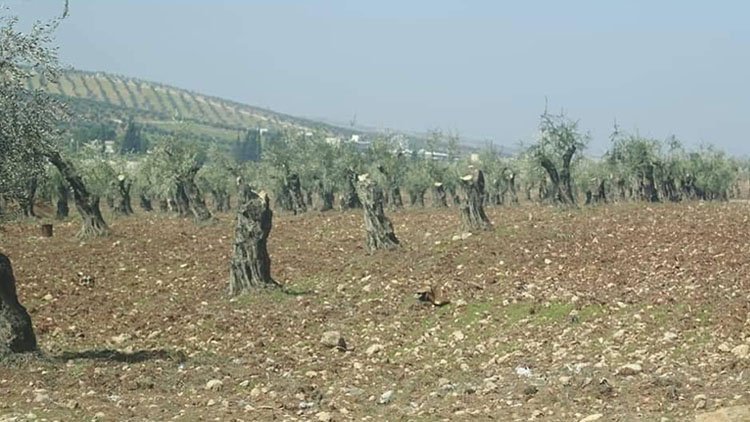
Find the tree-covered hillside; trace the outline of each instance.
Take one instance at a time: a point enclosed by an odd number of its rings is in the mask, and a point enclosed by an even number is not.
[[[268,110],[193,92],[162,84],[100,72],[87,72],[75,70],[67,70],[62,73],[57,81],[50,81],[36,76],[27,81],[30,88],[45,86],[48,91],[68,103],[73,113],[72,129],[74,133],[86,138],[94,135],[123,134],[129,118],[137,120],[147,134],[168,134],[178,131],[201,141],[236,141],[238,132],[250,128],[314,130],[341,135],[349,135],[351,130],[275,112]]]

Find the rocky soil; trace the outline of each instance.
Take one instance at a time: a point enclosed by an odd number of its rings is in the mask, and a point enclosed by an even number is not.
[[[277,216],[269,242],[274,277],[286,285],[285,291],[264,291],[231,299],[226,295],[232,239],[232,215],[223,215],[215,225],[197,226],[188,220],[145,214],[112,220],[113,236],[84,242],[75,241],[76,221],[55,224],[54,238],[40,238],[37,226],[28,222],[6,225],[0,232],[0,248],[13,260],[21,299],[33,316],[42,353],[0,361],[0,421],[53,420],[185,420],[254,421],[258,420],[343,421],[349,420],[690,421],[699,413],[750,403],[750,203],[694,204],[614,205],[577,211],[530,206],[488,209],[496,229],[472,235],[461,233],[457,210],[408,210],[389,214],[403,246],[399,251],[366,254],[360,212]],[[437,301],[424,300],[428,290],[442,297]]]

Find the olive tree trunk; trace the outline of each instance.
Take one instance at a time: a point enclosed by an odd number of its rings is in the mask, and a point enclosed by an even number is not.
[[[318,195],[320,199],[320,204],[318,208],[319,211],[328,211],[333,209],[335,196],[332,188],[328,186],[322,180],[318,180],[316,184],[316,190]]]
[[[350,209],[362,207],[362,201],[357,192],[357,174],[353,170],[349,169],[346,172],[346,178],[340,202],[340,209]]]
[[[139,203],[142,210],[148,212],[152,212],[153,210],[152,199],[146,195],[142,193],[139,196]]]
[[[213,200],[214,208],[216,212],[226,212],[231,210],[231,197],[227,189],[222,187],[222,188],[211,189],[211,193]]]
[[[37,344],[30,316],[26,310],[20,303],[17,296],[15,281],[11,263],[7,256],[0,252],[0,356],[11,353],[31,352],[37,350]]]
[[[201,166],[197,164],[191,167],[186,173],[179,178],[179,183],[182,187],[184,193],[188,200],[188,205],[190,210],[197,221],[201,222],[211,220],[213,216],[207,207],[201,192],[195,182],[195,177]]]
[[[468,231],[483,230],[488,230],[492,228],[491,223],[486,214],[483,207],[484,189],[484,176],[482,170],[477,170],[470,174],[466,175],[459,180],[464,193],[464,197],[460,209],[462,224],[464,229]]]
[[[77,210],[82,218],[82,226],[77,235],[80,238],[108,235],[109,229],[101,214],[99,203],[99,197],[89,193],[84,183],[82,178],[70,162],[62,157],[60,153],[56,151],[47,151],[45,155],[66,180],[72,189]]]
[[[69,213],[69,187],[62,181],[58,181],[56,188],[57,193],[56,210],[56,217],[59,219],[63,219],[68,217]]]
[[[410,207],[424,207],[425,203],[424,202],[424,198],[426,191],[425,189],[417,188],[410,188],[409,191]]]
[[[363,204],[366,235],[366,247],[369,252],[381,249],[394,249],[398,247],[400,243],[394,232],[392,222],[384,215],[384,196],[381,188],[365,174],[358,177],[358,185],[357,183],[358,194]]]
[[[21,208],[25,217],[36,217],[34,209],[36,193],[38,185],[38,181],[36,177],[28,179],[24,190],[22,196],[20,196],[18,201]]]
[[[390,200],[389,204],[392,209],[401,209],[404,207],[400,189],[400,188],[397,184],[390,189]]]
[[[113,210],[116,214],[125,216],[133,214],[130,194],[132,182],[123,175],[119,175],[117,179],[117,186],[118,198]]]
[[[296,214],[303,213],[307,211],[306,203],[301,189],[301,185],[299,177],[295,172],[286,177],[286,183],[291,196],[293,212]]]
[[[251,190],[249,186],[244,186],[240,194],[239,200],[240,204],[237,215],[233,253],[230,266],[229,295],[236,295],[248,290],[263,287],[276,287],[280,285],[271,276],[271,261],[267,249],[267,240],[272,227],[272,211],[269,206],[269,197],[263,192],[257,193]]]
[[[439,182],[435,182],[433,186],[433,207],[443,208],[448,206],[447,201],[447,195],[443,184]]]

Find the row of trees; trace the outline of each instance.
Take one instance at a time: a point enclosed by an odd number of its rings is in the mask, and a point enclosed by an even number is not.
[[[363,205],[357,191],[357,175],[366,174],[383,189],[386,208],[397,209],[405,205],[443,207],[458,204],[461,179],[472,167],[481,168],[487,180],[482,200],[485,205],[514,204],[525,201],[571,206],[619,201],[642,201],[725,200],[742,195],[743,182],[748,182],[748,162],[732,158],[710,146],[689,151],[674,137],[662,142],[614,129],[610,150],[602,158],[592,159],[582,155],[588,139],[575,122],[563,116],[544,113],[540,120],[539,139],[516,155],[505,155],[489,146],[475,156],[440,160],[414,153],[387,136],[378,137],[367,150],[359,150],[351,143],[334,141],[323,134],[289,132],[264,135],[252,129],[229,150],[216,145],[206,150],[195,144],[182,141],[180,134],[156,139],[148,154],[111,155],[103,152],[99,143],[91,142],[73,150],[57,146],[77,169],[90,194],[104,199],[116,215],[130,215],[133,211],[131,197],[145,211],[170,211],[202,221],[211,219],[211,212],[227,212],[232,206],[231,198],[241,194],[236,181],[241,180],[269,192],[273,207],[286,212],[303,213],[311,209],[320,210],[358,208]],[[34,216],[34,203],[41,198],[55,204],[59,218],[68,217],[68,200],[74,198],[70,183],[43,153],[14,158],[10,164],[30,161],[35,163],[15,185],[2,188],[7,199],[15,199],[25,216]],[[451,139],[435,132],[431,148],[445,150]]]

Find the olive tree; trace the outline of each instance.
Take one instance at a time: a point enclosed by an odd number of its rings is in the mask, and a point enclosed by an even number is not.
[[[581,152],[587,144],[589,136],[580,132],[578,126],[578,122],[569,119],[564,114],[556,115],[549,114],[546,110],[541,117],[539,129],[539,139],[530,149],[531,154],[547,174],[550,185],[547,199],[557,204],[576,205],[576,199],[573,189],[572,168],[576,154]]]
[[[659,197],[656,179],[656,169],[659,163],[660,145],[656,140],[620,132],[616,130],[612,137],[612,146],[605,156],[612,168],[616,170],[616,181],[621,196],[633,197],[633,191],[637,192],[640,199],[651,202],[659,202]]]

